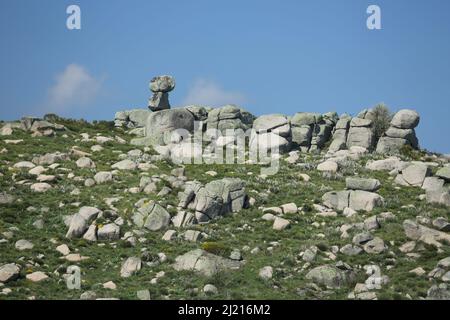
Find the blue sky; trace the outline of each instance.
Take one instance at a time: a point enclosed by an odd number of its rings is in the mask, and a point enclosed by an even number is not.
[[[150,94],[147,83],[156,74],[171,74],[176,78],[177,86],[170,96],[171,105],[178,106],[193,102],[212,104],[236,103],[257,115],[271,113],[293,114],[301,111],[354,113],[383,101],[394,110],[405,108],[417,109],[422,118],[417,132],[422,147],[435,151],[450,153],[450,29],[450,0],[397,0],[393,1],[335,0],[281,1],[251,0],[243,1],[181,0],[163,1],[87,0],[83,1],[47,0],[34,1],[20,0],[0,0],[0,120],[13,120],[25,115],[41,116],[47,112],[78,118],[112,120],[116,110],[145,107]],[[66,7],[75,3],[81,7],[82,30],[67,30],[66,25]],[[382,15],[382,30],[371,31],[366,28],[367,8],[371,4],[380,5]]]

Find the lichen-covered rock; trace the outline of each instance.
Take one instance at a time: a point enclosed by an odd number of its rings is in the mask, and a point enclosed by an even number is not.
[[[242,266],[242,262],[225,258],[212,254],[200,249],[190,251],[180,256],[176,257],[175,262],[172,266],[175,270],[180,271],[194,271],[199,273],[206,277],[210,277],[215,275],[223,271],[232,270],[237,270]]]

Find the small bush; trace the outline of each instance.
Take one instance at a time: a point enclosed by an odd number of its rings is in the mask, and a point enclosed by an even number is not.
[[[374,133],[376,141],[378,141],[380,137],[382,137],[385,132],[386,132],[390,125],[390,121],[392,120],[393,115],[389,109],[385,104],[381,103],[377,105],[372,109],[373,113]]]

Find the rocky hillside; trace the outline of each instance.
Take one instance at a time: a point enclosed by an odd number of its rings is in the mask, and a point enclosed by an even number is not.
[[[190,113],[206,121],[206,126],[222,128],[224,124],[240,124],[267,129],[285,139],[278,174],[261,175],[261,164],[197,164],[175,165],[166,152],[147,143],[136,143],[136,134],[143,139],[157,137],[158,127],[151,127],[143,109],[144,120],[132,112],[118,113],[115,122],[88,123],[49,116],[45,120],[26,118],[19,122],[5,124],[0,131],[0,299],[94,299],[107,298],[130,299],[450,299],[450,201],[449,192],[450,172],[449,159],[419,151],[414,129],[418,122],[410,113],[397,116],[384,136],[376,144],[370,129],[372,125],[367,112],[355,118],[305,116],[257,118],[234,108],[207,110],[190,107]],[[168,94],[175,84],[166,89],[156,88],[150,104],[156,112],[167,112]],[[78,267],[81,273],[81,288],[69,289],[66,281]],[[386,156],[384,150],[398,150],[397,156]]]

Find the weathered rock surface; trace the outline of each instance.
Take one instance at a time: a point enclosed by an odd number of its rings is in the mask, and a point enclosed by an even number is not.
[[[198,248],[197,250],[190,251],[183,255],[179,256],[175,259],[175,263],[173,264],[173,268],[178,271],[195,271],[207,277],[212,276],[222,271],[239,269],[242,265],[242,263],[238,261],[224,258],[207,252]]]

